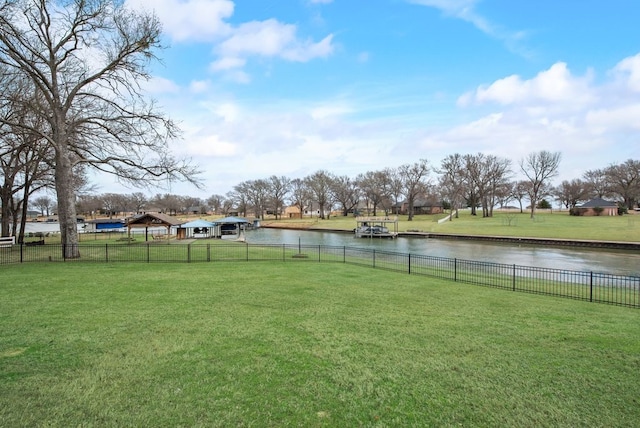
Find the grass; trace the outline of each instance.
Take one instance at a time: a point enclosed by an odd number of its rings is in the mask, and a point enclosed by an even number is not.
[[[566,212],[538,212],[533,220],[528,213],[512,213],[495,211],[493,217],[471,216],[469,211],[462,210],[459,218],[439,224],[438,220],[446,215],[423,215],[415,216],[413,221],[409,222],[406,216],[399,216],[399,232],[415,231],[460,234],[569,239],[640,242],[640,216],[636,214],[617,216],[583,217],[571,216]],[[357,226],[353,216],[348,217],[334,217],[324,220],[313,219],[292,220],[266,221],[262,224],[278,224],[295,228],[351,230]]]
[[[638,371],[640,367],[640,312],[630,309],[489,289],[347,265],[304,263],[219,263],[209,264],[28,264],[2,268],[0,311],[0,426],[545,426],[634,426],[640,418]]]

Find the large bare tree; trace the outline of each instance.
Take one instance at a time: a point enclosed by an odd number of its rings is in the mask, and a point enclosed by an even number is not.
[[[333,204],[331,187],[334,179],[334,175],[327,171],[323,170],[320,170],[304,178],[305,184],[309,192],[309,194],[318,205],[320,214],[319,215],[321,219],[326,219],[326,211],[330,212]]]
[[[531,206],[530,209],[530,217],[534,219],[536,206],[539,201],[550,187],[549,180],[557,175],[561,158],[561,152],[551,152],[543,150],[538,152],[531,153],[520,161],[520,166],[522,171],[529,181],[529,193]]]
[[[44,120],[37,127],[19,123],[9,125],[24,127],[46,139],[54,151],[52,162],[55,173],[55,184],[62,241],[66,258],[79,258],[75,203],[74,168],[80,163],[113,175],[126,183],[149,184],[154,181],[178,179],[197,183],[197,172],[189,162],[175,159],[169,152],[168,143],[179,135],[178,127],[160,112],[153,101],[147,99],[139,84],[149,78],[148,67],[160,46],[161,25],[154,15],[126,9],[123,1],[111,0],[0,0],[0,64],[10,76],[27,80],[34,93],[12,101],[24,106]]]
[[[283,211],[285,200],[291,189],[291,180],[285,176],[281,176],[271,175],[267,181],[268,183],[268,187],[269,201],[272,208],[274,211],[275,217],[277,220]]]
[[[452,221],[454,210],[457,219],[459,216],[459,209],[461,205],[464,193],[465,183],[464,159],[462,155],[456,153],[445,158],[441,161],[440,169],[436,171],[440,174],[440,186],[443,196],[447,199],[451,206],[451,212],[448,220]]]
[[[640,198],[640,161],[631,159],[619,164],[611,165],[605,169],[605,176],[611,193],[617,197],[621,198],[628,209],[632,210],[637,202]]]
[[[408,206],[408,221],[412,221],[414,216],[414,203],[418,195],[426,193],[428,175],[429,173],[429,167],[426,159],[421,159],[413,164],[404,164],[398,168],[398,173],[403,185],[403,193],[407,200]]]
[[[347,216],[358,204],[360,196],[360,190],[356,181],[351,179],[349,176],[344,175],[342,176],[335,176],[331,181],[330,188],[331,186],[331,192],[336,202],[340,204],[342,215]]]

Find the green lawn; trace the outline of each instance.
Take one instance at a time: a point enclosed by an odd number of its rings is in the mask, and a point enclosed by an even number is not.
[[[471,216],[469,210],[462,210],[459,218],[439,224],[438,220],[446,215],[423,215],[415,216],[413,221],[409,222],[406,216],[399,216],[399,223],[398,227],[400,232],[413,231],[461,234],[573,239],[620,241],[640,242],[640,215],[634,214],[619,216],[579,217],[570,215],[566,212],[539,212],[532,220],[529,213],[509,213],[496,211],[492,217]],[[357,226],[354,216],[344,217],[339,216],[323,220],[313,219],[268,221],[264,224],[273,223],[316,229],[328,229],[351,230]]]
[[[347,265],[310,263],[216,263],[200,264],[30,264],[1,267],[0,300],[0,426],[482,426],[635,426],[640,418],[640,312],[633,309],[503,291]]]

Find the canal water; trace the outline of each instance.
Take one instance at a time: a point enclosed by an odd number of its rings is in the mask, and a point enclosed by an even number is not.
[[[418,237],[389,239],[371,238],[355,238],[353,233],[347,233],[261,228],[246,232],[246,242],[253,243],[343,246],[385,250],[395,252],[509,264],[580,271],[589,271],[621,275],[640,276],[640,253],[629,251],[542,246],[536,245],[516,245],[499,243]]]
[[[355,238],[354,233],[347,233],[260,228],[245,232],[246,242],[251,243],[342,246],[376,249],[404,253],[509,264],[580,271],[589,271],[621,275],[640,276],[640,256],[639,252],[567,247],[555,247],[523,244],[519,245],[486,242],[416,237],[407,238],[401,237],[394,239],[366,238]],[[25,232],[59,232],[59,223],[27,223]],[[78,231],[83,232],[83,224],[78,224]]]

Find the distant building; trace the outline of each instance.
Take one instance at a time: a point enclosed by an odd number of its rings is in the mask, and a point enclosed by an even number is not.
[[[413,211],[415,215],[424,214],[440,214],[444,212],[443,204],[434,199],[428,198],[430,199],[416,198],[413,205]],[[408,214],[409,204],[406,200],[397,204],[392,207],[394,214],[400,214],[404,215]]]
[[[615,202],[608,201],[601,198],[595,198],[579,206],[574,207],[572,212],[576,215],[585,216],[614,216],[618,215],[618,204]]]

